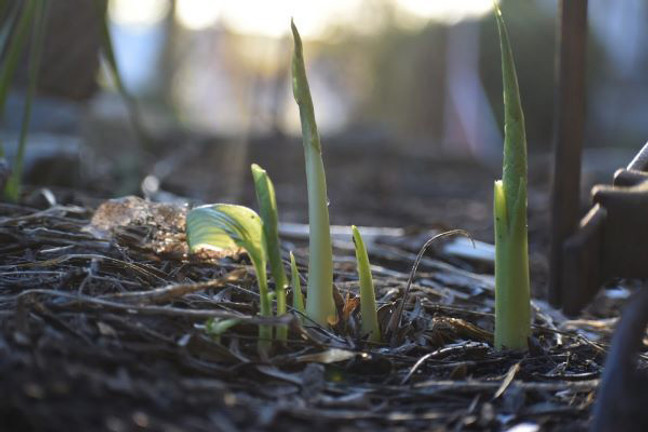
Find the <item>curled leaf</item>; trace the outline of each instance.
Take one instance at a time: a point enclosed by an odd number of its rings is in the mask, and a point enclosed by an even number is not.
[[[229,204],[215,204],[196,208],[187,213],[187,222],[186,229],[188,246],[192,252],[205,248],[219,251],[239,247],[246,250],[254,266],[257,277],[259,290],[261,315],[266,316],[272,316],[271,299],[268,293],[266,266],[265,237],[263,231],[263,224],[257,213],[247,207]],[[267,350],[272,336],[272,327],[263,325],[259,328],[260,348],[263,351]]]
[[[196,208],[187,213],[187,240],[191,253],[203,249],[209,249],[217,251],[232,250],[242,248],[246,250],[253,262],[265,263],[264,239],[261,219],[255,212],[247,207],[229,204],[214,204]]]

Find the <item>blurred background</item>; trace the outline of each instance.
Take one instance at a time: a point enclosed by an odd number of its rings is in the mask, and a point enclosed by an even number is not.
[[[443,225],[470,229],[479,238],[491,241],[491,182],[500,177],[503,120],[499,46],[490,0],[109,0],[105,3],[116,56],[125,87],[136,103],[142,128],[133,127],[129,107],[120,96],[104,61],[99,58],[100,28],[93,2],[82,0],[52,0],[47,39],[28,145],[26,183],[57,188],[77,200],[79,196],[106,197],[135,193],[154,199],[199,202],[229,201],[254,204],[249,164],[255,161],[268,170],[277,187],[282,220],[306,222],[306,194],[298,111],[291,94],[289,24],[292,16],[305,39],[305,54],[329,179],[332,222],[342,224],[397,226]],[[614,169],[625,165],[648,137],[648,2],[641,0],[590,0],[589,5],[588,88],[583,203],[593,182],[609,182]],[[514,51],[526,120],[530,158],[530,234],[543,243],[546,225],[549,161],[553,133],[557,0],[502,1]],[[10,159],[21,125],[26,65],[10,96],[1,132]]]

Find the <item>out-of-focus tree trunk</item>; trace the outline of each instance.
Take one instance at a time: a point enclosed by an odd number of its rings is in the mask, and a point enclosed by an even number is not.
[[[86,100],[98,90],[97,77],[99,66],[99,52],[102,44],[101,29],[102,14],[106,12],[107,0],[51,0],[47,18],[47,31],[40,67],[38,86],[39,93],[74,100]],[[21,87],[26,86],[28,79],[27,49],[15,79],[15,85]],[[9,0],[9,8],[16,2],[23,2],[23,0]]]
[[[156,93],[160,95],[166,106],[170,107],[174,105],[173,83],[176,73],[176,69],[178,53],[177,51],[179,40],[179,28],[175,17],[177,4],[177,0],[169,0],[169,8],[163,24],[164,30],[164,39],[162,45],[162,51],[159,59],[158,78]]]

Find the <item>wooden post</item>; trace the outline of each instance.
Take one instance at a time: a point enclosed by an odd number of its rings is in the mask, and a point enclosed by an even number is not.
[[[561,0],[559,6],[560,13],[558,75],[555,116],[555,133],[553,175],[551,203],[551,240],[550,263],[549,301],[552,305],[558,307],[562,305],[562,291],[570,288],[561,286],[562,262],[562,252],[564,240],[577,229],[580,213],[580,189],[581,159],[584,131],[585,105],[585,58],[587,31],[587,0]]]

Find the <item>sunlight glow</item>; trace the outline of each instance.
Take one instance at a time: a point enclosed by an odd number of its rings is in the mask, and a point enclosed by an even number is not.
[[[439,21],[455,22],[463,19],[477,17],[485,14],[489,12],[493,9],[493,0],[457,0],[453,1],[443,0],[396,0],[397,5],[404,11],[414,16],[419,19],[429,19]]]
[[[178,0],[177,7],[177,16],[180,23],[188,29],[197,30],[206,28],[214,24],[220,19],[228,27],[236,32],[277,38],[286,35],[289,29],[289,21],[292,16],[299,24],[300,32],[307,37],[314,37],[323,33],[328,25],[341,20],[352,11],[356,10],[363,0],[319,0],[315,1],[293,0],[277,0],[271,1],[261,0],[233,0],[225,1],[203,0]]]
[[[238,2],[234,0],[229,2],[214,0],[177,0],[176,9],[176,17],[181,25],[190,30],[202,30],[208,28],[217,22],[225,10],[232,5]]]
[[[112,21],[118,25],[135,26],[151,26],[161,21],[169,11],[170,4],[170,0],[111,0],[109,3],[109,14]]]
[[[368,19],[372,8],[382,5],[387,8],[394,5],[400,25],[408,27],[424,25],[429,20],[452,22],[467,18],[478,17],[490,11],[493,5],[492,0],[386,0],[382,3],[370,3],[370,0],[177,0],[176,17],[181,25],[190,30],[202,30],[221,22],[227,27],[238,33],[277,38],[287,35],[289,27],[288,22],[292,16],[298,24],[303,37],[312,39],[322,38],[331,26],[338,25],[369,34],[373,27],[378,27],[380,23]],[[162,20],[168,12],[171,0],[111,0],[109,6],[111,19],[118,25],[139,26],[148,26],[156,24]]]
[[[287,36],[289,28],[288,23],[292,16],[298,25],[301,33],[306,39],[322,38],[332,25],[339,25],[359,31],[367,32],[369,27],[379,25],[365,16],[375,4],[370,3],[371,0],[260,0],[177,0],[177,18],[182,25],[191,30],[199,30],[207,28],[219,22],[238,33],[276,38]],[[382,4],[386,7],[394,6],[401,17],[400,22],[407,26],[423,24],[430,20],[454,22],[463,19],[481,16],[492,9],[492,0],[386,0]]]

